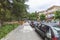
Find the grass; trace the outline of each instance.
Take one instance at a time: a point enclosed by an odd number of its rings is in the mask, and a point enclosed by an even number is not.
[[[17,27],[18,27],[18,24],[7,24],[1,27],[0,28],[0,39],[6,36],[6,35]]]

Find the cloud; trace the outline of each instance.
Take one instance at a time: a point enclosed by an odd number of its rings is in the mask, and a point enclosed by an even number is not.
[[[40,11],[41,10],[45,10],[51,6],[54,5],[60,5],[60,0],[30,0],[27,2],[25,3],[29,5],[29,12]]]

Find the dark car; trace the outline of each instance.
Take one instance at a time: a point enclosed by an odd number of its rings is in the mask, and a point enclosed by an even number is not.
[[[34,22],[32,20],[30,23],[31,28],[32,27],[34,27]]]
[[[30,25],[32,25],[30,26],[34,28],[36,25],[37,27],[39,22],[37,21],[31,21]]]
[[[38,31],[41,36],[42,38],[43,36],[43,40],[60,40],[60,25],[59,25],[55,23],[41,23],[39,26],[35,27],[35,31],[36,29],[37,33]]]

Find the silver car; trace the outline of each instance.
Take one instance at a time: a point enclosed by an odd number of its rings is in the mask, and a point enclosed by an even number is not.
[[[43,40],[60,40],[60,25],[56,23],[41,23],[40,26],[36,27],[35,28],[36,31],[40,33],[38,34],[42,35],[40,36],[43,37]]]

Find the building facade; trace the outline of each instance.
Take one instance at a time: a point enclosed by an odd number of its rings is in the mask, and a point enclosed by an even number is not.
[[[37,12],[39,13],[39,19],[41,14],[45,14],[46,16],[46,20],[53,20],[54,18],[54,12],[57,12],[55,11],[60,10],[60,6],[55,6],[55,5],[51,7],[44,11]]]

